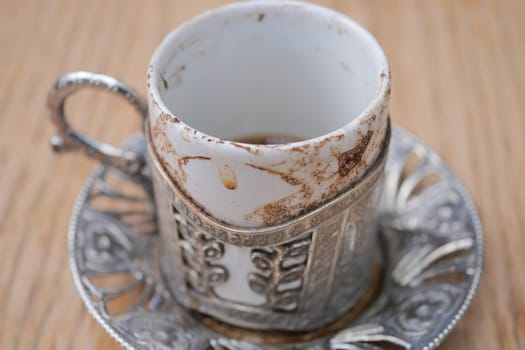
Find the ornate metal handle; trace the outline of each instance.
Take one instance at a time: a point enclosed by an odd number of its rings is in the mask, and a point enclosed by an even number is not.
[[[144,155],[119,148],[105,143],[99,142],[73,129],[67,122],[64,110],[65,101],[69,96],[83,88],[91,88],[104,89],[122,96],[134,106],[144,121],[147,114],[147,104],[138,96],[134,90],[115,78],[106,75],[82,71],[76,71],[64,75],[59,78],[49,92],[47,103],[51,113],[51,118],[57,129],[57,134],[50,139],[50,143],[54,151],[58,153],[74,150],[84,150],[88,156],[97,159],[103,163],[117,168],[129,174],[135,174],[140,172],[145,163]]]

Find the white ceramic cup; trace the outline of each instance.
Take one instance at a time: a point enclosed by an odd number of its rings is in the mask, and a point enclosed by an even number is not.
[[[370,290],[373,272],[379,262],[375,218],[381,185],[380,179],[389,137],[388,105],[390,92],[390,76],[388,62],[381,47],[367,31],[348,17],[328,9],[307,3],[288,1],[253,1],[232,4],[203,14],[180,26],[167,36],[153,55],[148,73],[148,114],[145,126],[162,240],[161,265],[164,276],[175,298],[188,307],[235,325],[262,330],[311,330],[328,324],[358,305]],[[55,147],[65,149],[81,144],[104,162],[131,171],[140,171],[139,155],[99,146],[70,131],[64,119],[61,99],[50,99],[62,137],[55,140]],[[144,112],[142,105],[127,87],[109,77],[78,74],[73,79],[58,81],[53,94],[64,98],[82,84],[107,87],[122,94]],[[246,144],[234,140],[255,135],[287,135],[303,141],[274,145]]]
[[[390,84],[388,62],[380,46],[367,31],[347,17],[325,8],[305,3],[282,1],[254,1],[234,4],[208,12],[182,25],[167,36],[153,56],[148,76],[149,122],[153,135],[153,145],[167,172],[183,192],[212,216],[224,222],[241,227],[261,227],[283,222],[330,199],[360,178],[377,158],[386,134],[388,114],[387,108]],[[232,142],[235,138],[262,134],[290,135],[305,141],[275,146],[248,145]]]
[[[213,218],[233,226],[255,228],[280,224],[312,210],[346,190],[359,180],[377,160],[386,139],[390,82],[388,62],[380,46],[368,32],[349,18],[328,9],[305,3],[281,1],[237,3],[208,12],[182,25],[167,36],[153,56],[148,76],[149,118],[151,149],[167,177],[162,182],[172,181],[183,195]],[[224,283],[214,286],[212,293],[221,300],[256,307],[267,303],[268,296],[254,291],[247,282],[255,270],[251,248],[228,245],[220,263],[230,275]],[[290,135],[305,141],[277,145],[256,145],[233,142],[236,138],[259,134]],[[180,297],[186,305],[235,323],[237,316],[216,314],[211,306],[202,306],[202,300]],[[239,323],[250,327],[303,328],[287,320],[289,326],[277,324],[275,320],[266,319]],[[168,258],[168,275],[175,275],[185,267],[180,265],[173,271],[170,267],[178,263]],[[183,280],[174,285],[175,294],[181,296],[188,292],[179,287]],[[370,265],[361,273],[370,274]],[[176,255],[176,248],[165,255]]]

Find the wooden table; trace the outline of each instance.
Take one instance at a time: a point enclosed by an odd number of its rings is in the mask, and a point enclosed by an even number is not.
[[[76,292],[69,269],[66,248],[66,231],[75,196],[96,164],[78,155],[53,156],[46,142],[53,132],[45,105],[46,91],[61,73],[81,69],[103,72],[117,76],[144,92],[145,71],[151,54],[163,36],[186,19],[227,1],[138,1],[2,0],[0,7],[0,340],[1,349],[114,349],[119,348],[88,314]],[[486,240],[486,268],[479,293],[465,317],[443,344],[442,349],[525,349],[525,119],[525,1],[440,0],[370,0],[336,1],[318,1],[353,16],[376,36],[390,58],[393,77],[391,113],[395,122],[416,134],[441,153],[470,189],[482,217]],[[69,107],[79,129],[118,143],[139,126],[131,108],[116,98],[100,93],[85,92],[76,97]]]

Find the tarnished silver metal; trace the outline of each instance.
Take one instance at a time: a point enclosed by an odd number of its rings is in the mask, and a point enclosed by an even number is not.
[[[381,267],[381,260],[377,250],[377,204],[381,192],[383,171],[390,138],[390,127],[388,121],[383,141],[370,146],[381,149],[375,160],[361,177],[352,182],[347,189],[316,207],[306,207],[294,218],[278,224],[249,228],[234,226],[221,221],[210,215],[173,181],[154,144],[150,123],[145,123],[148,151],[141,153],[115,147],[95,141],[70,127],[63,110],[67,97],[84,87],[104,88],[123,96],[134,106],[143,118],[147,115],[147,107],[131,88],[110,76],[80,71],[63,75],[49,92],[48,104],[59,135],[51,139],[55,151],[84,149],[88,155],[99,160],[107,166],[116,168],[131,176],[140,176],[148,161],[152,174],[161,243],[161,270],[170,291],[177,301],[187,307],[236,326],[262,330],[298,331],[311,330],[327,325],[353,309],[361,309],[374,292]],[[360,156],[349,151],[352,162],[363,164]],[[369,147],[370,134],[361,147],[360,154]],[[275,214],[284,210],[281,205],[271,210]]]
[[[385,141],[383,151],[368,173],[348,190],[317,208],[282,224],[260,228],[239,228],[219,222],[199,208],[168,179],[154,153],[149,150],[161,237],[161,268],[167,284],[177,301],[187,307],[240,327],[263,330],[312,330],[329,324],[353,308],[360,306],[373,291],[374,275],[380,269],[381,261],[378,253],[376,205],[382,188],[381,184],[388,146]],[[244,289],[246,297],[244,303],[229,297],[231,288]],[[229,266],[223,255],[236,256],[236,266]]]
[[[51,113],[51,118],[57,130],[57,134],[49,140],[55,152],[62,152],[74,150],[84,150],[87,155],[104,163],[118,168],[129,173],[136,173],[140,171],[145,163],[144,155],[135,153],[128,150],[123,150],[105,143],[99,142],[73,129],[67,121],[64,109],[67,98],[76,92],[84,88],[90,88],[105,89],[123,97],[136,109],[140,116],[142,125],[147,115],[147,104],[134,90],[122,82],[110,76],[84,71],[76,71],[61,76],[50,90],[48,96],[48,107]]]
[[[189,311],[174,301],[162,276],[159,261],[161,245],[158,231],[151,179],[148,171],[136,176],[126,175],[109,167],[100,168],[88,182],[77,200],[69,231],[70,262],[75,282],[87,309],[112,337],[128,349],[249,350],[312,349],[316,350],[381,349],[391,344],[406,349],[435,349],[457,323],[468,307],[478,287],[483,261],[483,241],[481,225],[469,195],[458,179],[432,150],[401,129],[394,129],[386,167],[385,188],[381,201],[382,207],[380,230],[385,266],[381,290],[368,308],[350,323],[341,324],[324,332],[305,332],[303,336],[267,334],[232,328],[217,328],[205,318]],[[195,244],[203,248],[198,258],[213,267],[219,259],[224,249],[203,235]],[[310,238],[306,236],[279,247],[274,253],[281,256],[295,252],[292,256],[303,257]],[[258,273],[263,275],[270,251],[256,251],[251,254],[258,268],[252,278],[256,290],[260,289]],[[136,138],[126,148],[135,151],[144,147],[143,138]],[[224,276],[221,271],[207,282],[220,283]]]

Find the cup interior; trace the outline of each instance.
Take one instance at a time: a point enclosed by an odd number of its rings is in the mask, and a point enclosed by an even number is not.
[[[231,140],[253,135],[286,135],[301,139],[318,137],[340,128],[365,114],[382,88],[384,74],[388,74],[388,63],[380,46],[368,32],[349,18],[330,10],[315,5],[284,1],[258,3],[254,1],[223,7],[200,16],[182,26],[167,37],[154,56],[152,86],[167,109],[188,126],[218,138]]]

